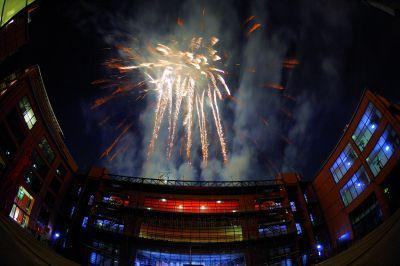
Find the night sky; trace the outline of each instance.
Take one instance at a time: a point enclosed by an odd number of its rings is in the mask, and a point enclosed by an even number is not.
[[[253,179],[270,178],[279,171],[297,171],[307,179],[312,179],[340,138],[356,107],[365,88],[371,89],[395,102],[399,102],[400,20],[358,1],[142,1],[44,1],[35,23],[35,40],[39,48],[38,57],[46,88],[58,119],[64,132],[66,143],[82,170],[94,164],[108,167],[111,172],[135,176],[142,175],[153,177],[166,172],[172,178],[213,179]],[[109,95],[111,91],[91,84],[94,80],[116,77],[103,64],[105,60],[121,56],[115,45],[132,46],[131,39],[138,39],[143,44],[173,36],[178,39],[194,33],[205,36],[218,35],[220,42],[217,50],[222,51],[224,67],[229,73],[226,78],[234,96],[241,104],[225,101],[222,105],[230,157],[230,163],[221,166],[221,157],[211,148],[214,157],[206,168],[201,166],[196,158],[191,168],[177,155],[172,162],[165,162],[160,153],[149,161],[145,160],[147,137],[151,118],[152,95],[143,101],[136,101],[133,93],[116,97],[103,106],[92,110],[91,106],[97,98]],[[110,154],[126,146],[126,151],[110,160],[110,156],[99,159],[102,153],[121,132],[120,122],[133,125]],[[300,63],[291,71],[282,69],[282,61],[288,57],[297,59]],[[250,24],[244,22],[252,15],[256,16],[251,23],[260,23],[261,27],[248,35]],[[263,84],[280,84],[285,86],[284,92],[264,87]],[[176,24],[178,17],[184,21],[183,27]],[[268,125],[263,124],[261,117],[268,121]],[[205,17],[201,14],[204,7]],[[108,120],[101,124],[108,115]]]

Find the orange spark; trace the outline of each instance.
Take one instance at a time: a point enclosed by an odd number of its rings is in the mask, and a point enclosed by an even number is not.
[[[282,85],[278,84],[263,84],[262,87],[266,88],[270,88],[278,90],[283,90],[285,89]]]
[[[98,125],[101,126],[103,126],[110,118],[110,116],[105,117],[103,120],[100,121]]]
[[[247,35],[248,36],[257,29],[261,27],[261,24],[257,23],[253,25],[248,32]]]
[[[104,158],[104,157],[109,155],[110,153],[118,143],[121,139],[128,131],[132,124],[128,124],[123,130],[112,143],[105,151],[101,154],[100,159]]]
[[[251,16],[247,19],[246,19],[244,24],[246,25],[248,23],[256,17],[253,15]]]
[[[121,147],[118,149],[117,150],[111,157],[108,158],[109,162],[113,161],[113,159],[122,153],[126,152],[129,146],[129,143],[128,145]]]
[[[177,20],[177,26],[178,24],[181,28],[182,27],[184,23],[183,19],[182,19],[178,17]]]
[[[292,113],[286,109],[282,108],[279,110],[282,112],[287,116],[291,118],[292,117]]]
[[[101,98],[96,99],[94,103],[91,107],[92,110],[106,103],[114,97],[113,95],[108,95],[110,96],[106,96]]]

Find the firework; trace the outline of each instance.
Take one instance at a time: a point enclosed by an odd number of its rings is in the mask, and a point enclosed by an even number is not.
[[[186,51],[158,43],[154,48],[149,48],[150,56],[146,57],[132,56],[132,59],[138,64],[132,65],[123,65],[113,62],[107,64],[112,67],[119,69],[122,73],[135,70],[141,70],[151,86],[150,90],[155,91],[157,95],[157,100],[155,109],[153,130],[148,149],[148,157],[153,152],[164,120],[168,125],[168,140],[166,152],[167,158],[171,157],[177,137],[177,128],[181,122],[184,130],[186,160],[190,163],[194,127],[198,130],[201,144],[202,160],[206,165],[209,155],[209,128],[207,114],[210,113],[219,141],[223,161],[227,162],[227,150],[219,107],[219,102],[223,100],[225,96],[230,96],[230,91],[223,76],[226,72],[216,67],[215,63],[221,59],[214,48],[218,40],[215,36],[207,40],[201,37],[195,37],[188,43]]]

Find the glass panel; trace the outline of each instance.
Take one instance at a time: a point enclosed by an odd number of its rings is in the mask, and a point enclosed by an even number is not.
[[[357,126],[357,127],[352,137],[355,142],[360,150],[361,151],[363,151],[373,134],[379,126],[379,122],[382,116],[380,112],[374,107],[372,103],[369,103],[366,109],[366,110]]]
[[[34,150],[32,153],[31,158],[32,164],[32,168],[39,174],[42,179],[45,179],[46,174],[47,176],[48,169],[47,165],[37,152]]]
[[[350,144],[348,144],[330,169],[336,183],[338,183],[340,180],[347,172],[350,169],[354,162],[357,157],[357,156]]]
[[[239,202],[236,200],[215,200],[177,199],[157,198],[145,197],[144,207],[150,210],[171,211],[175,212],[194,213],[224,213],[235,212],[239,210]]]
[[[21,186],[20,186],[14,201],[14,204],[9,215],[9,216],[23,227],[25,227],[28,225],[29,217],[30,214],[34,203],[34,200],[32,196]]]
[[[172,265],[176,266],[187,265],[196,265],[211,266],[215,265],[222,266],[245,266],[245,260],[244,255],[239,253],[226,254],[189,254],[169,253],[157,251],[143,250],[138,250],[137,253],[134,265]]]
[[[15,139],[18,143],[22,143],[25,137],[25,134],[26,130],[23,125],[20,121],[21,121],[18,111],[15,107],[14,109],[10,111],[6,118],[7,123]]]
[[[29,170],[24,174],[24,180],[25,182],[28,186],[35,194],[39,194],[40,191],[42,186],[42,182],[41,180],[33,171]]]
[[[26,4],[26,0],[7,0],[5,3],[3,13],[2,24],[1,26],[5,24],[15,15],[22,9],[24,8]]]
[[[377,176],[387,163],[395,151],[399,147],[400,147],[399,143],[399,139],[396,133],[389,125],[385,130],[372,151],[366,160],[374,176]]]
[[[41,142],[39,144],[40,149],[42,150],[43,154],[47,161],[51,164],[53,161],[55,157],[55,155],[48,142],[46,138],[43,138]]]
[[[352,201],[360,195],[370,183],[370,179],[369,179],[367,174],[365,171],[364,167],[361,167],[353,176],[343,187],[340,191],[341,196],[345,206],[349,205]]]
[[[27,96],[23,97],[19,103],[20,108],[22,112],[25,122],[30,130],[32,128],[36,122],[36,118],[27,97],[25,97]]]

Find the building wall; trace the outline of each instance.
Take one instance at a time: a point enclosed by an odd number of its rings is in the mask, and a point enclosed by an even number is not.
[[[352,119],[339,142],[317,175],[313,182],[314,187],[319,199],[327,225],[333,246],[337,248],[338,240],[345,237],[350,239],[354,238],[353,229],[348,215],[354,210],[372,194],[375,194],[382,212],[383,219],[386,219],[390,214],[387,201],[381,184],[393,170],[399,159],[399,151],[398,146],[394,146],[394,154],[375,178],[366,160],[389,124],[390,124],[399,137],[400,133],[399,120],[389,109],[395,107],[382,97],[378,96],[367,90],[364,94]],[[370,102],[380,112],[382,116],[376,129],[363,151],[360,150],[352,137],[358,124],[367,108]],[[340,189],[349,181],[360,168],[364,168],[371,182],[359,196],[354,199],[351,203],[345,206],[340,193]],[[354,162],[343,177],[336,183],[330,169],[344,149],[349,143],[358,156]]]
[[[302,255],[308,256],[310,252],[309,241],[309,225],[304,225],[308,218],[307,214],[300,222],[304,232],[297,232],[284,183],[281,179],[277,180],[277,185],[260,185],[253,187],[218,186],[212,182],[205,187],[177,185],[171,186],[160,184],[142,184],[140,179],[132,183],[115,180],[104,170],[93,168],[88,174],[81,176],[81,181],[76,183],[72,190],[81,192],[80,198],[75,200],[77,207],[75,219],[75,230],[71,235],[71,241],[81,247],[80,252],[85,255],[78,259],[83,263],[99,255],[118,260],[121,264],[145,256],[144,252],[152,252],[161,256],[166,253],[184,257],[188,254],[195,256],[217,256],[221,258],[238,254],[245,257],[246,265],[259,265],[266,262],[300,263]],[[112,246],[120,252],[116,255],[109,251],[99,252],[96,248],[100,240],[102,246]],[[298,212],[302,212],[305,208],[300,207],[300,203],[296,202],[299,207]],[[114,220],[114,225],[109,225],[108,220]]]
[[[1,210],[8,216],[13,207],[18,191],[21,186],[33,197],[33,204],[29,217],[28,228],[47,237],[55,227],[56,220],[62,216],[62,201],[73,174],[78,169],[63,142],[61,131],[53,113],[42,82],[39,67],[33,66],[22,71],[15,72],[0,81],[0,122],[3,138],[0,142],[0,156],[4,164],[1,174],[0,183],[0,198]],[[20,105],[22,99],[27,99],[33,111],[24,116],[24,110]],[[45,138],[52,152],[39,146]],[[25,120],[29,116],[35,122],[30,129]],[[42,168],[32,157],[33,153],[37,154],[39,162],[44,162]],[[34,119],[29,115],[34,114]]]

